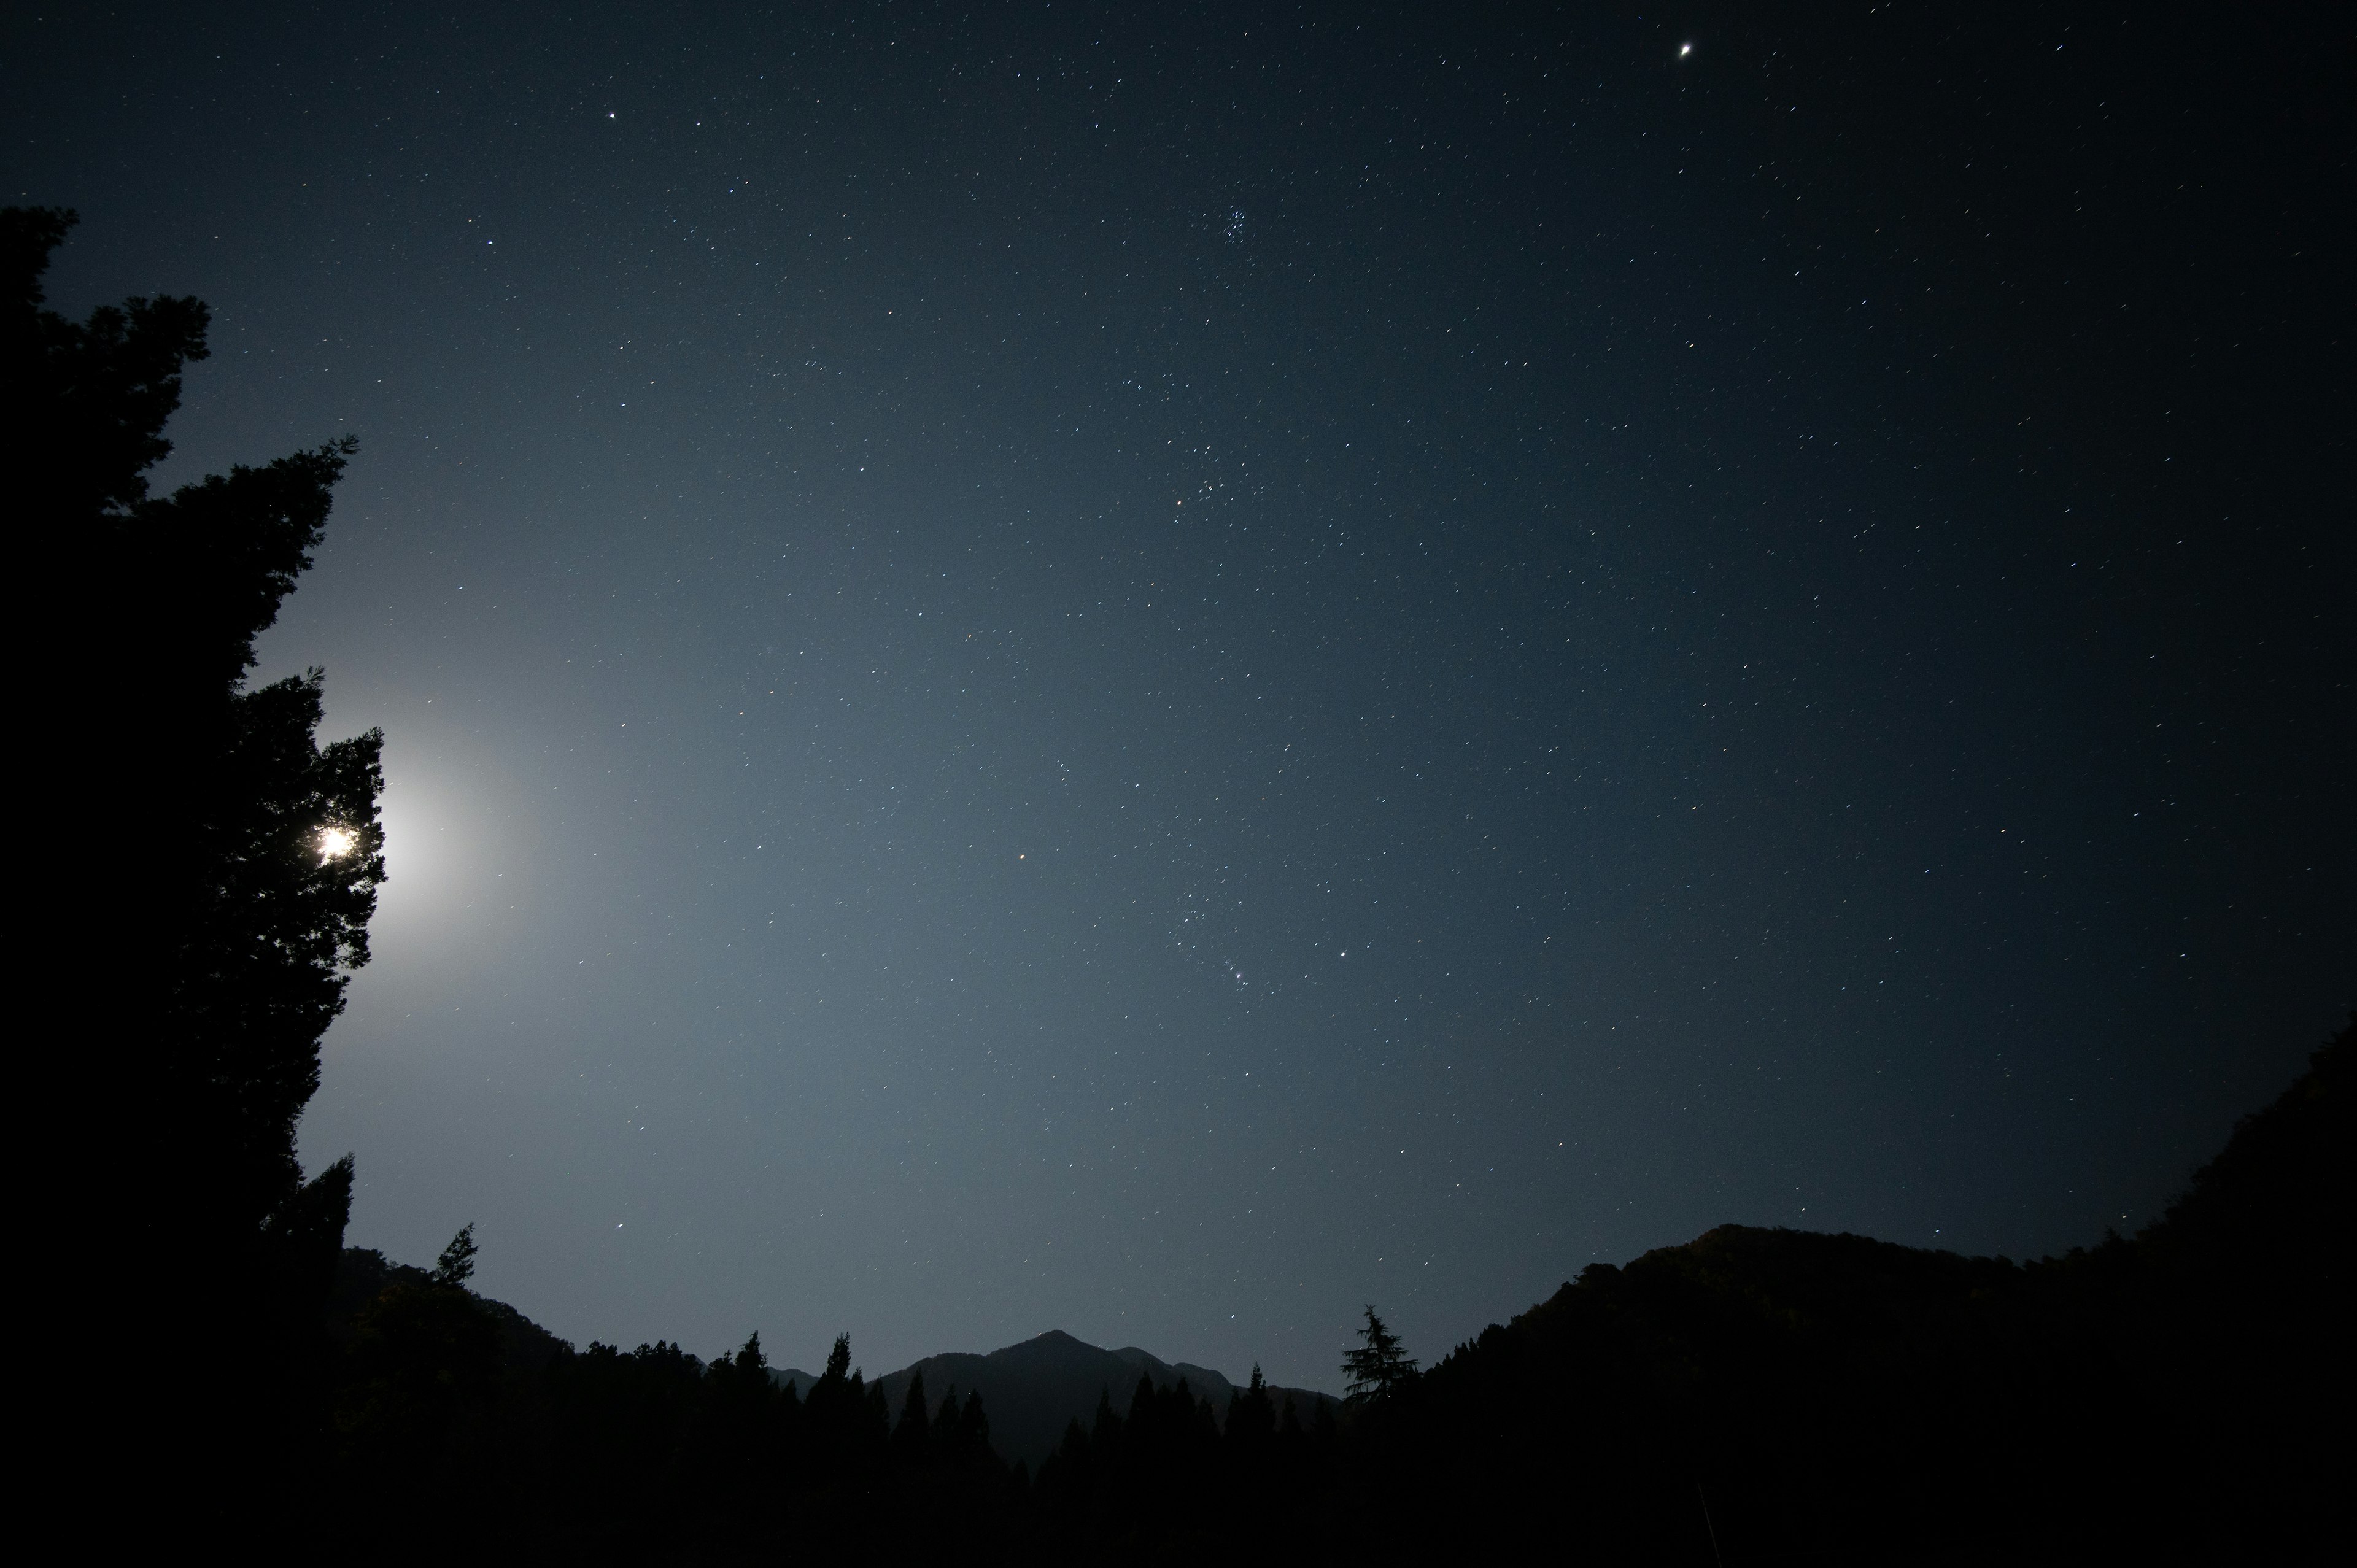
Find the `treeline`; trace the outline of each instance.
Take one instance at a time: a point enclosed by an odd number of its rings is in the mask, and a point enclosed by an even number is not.
[[[486,1556],[620,1556],[638,1561],[770,1561],[808,1551],[897,1561],[943,1551],[988,1558],[1142,1553],[1234,1537],[1317,1558],[1327,1532],[1313,1506],[1333,1493],[1346,1447],[1330,1404],[1319,1404],[1305,1424],[1292,1401],[1276,1402],[1257,1371],[1221,1412],[1182,1380],[1162,1389],[1142,1375],[1122,1412],[1105,1390],[1092,1422],[1075,1421],[1035,1477],[995,1451],[982,1399],[913,1378],[897,1410],[853,1362],[848,1337],[839,1337],[806,1395],[772,1371],[758,1336],[708,1364],[667,1341],[624,1350],[594,1342],[583,1352],[527,1338],[466,1285],[471,1256],[465,1233],[435,1271],[401,1270],[334,1331],[339,1353],[307,1443],[306,1496],[317,1530],[352,1520],[398,1520],[457,1533]],[[350,1546],[358,1556],[406,1554],[407,1530]]]
[[[560,1350],[533,1369],[500,1369],[498,1325],[460,1286],[395,1285],[358,1316],[318,1447],[311,1494],[332,1520],[437,1520],[489,1556],[752,1560],[813,1549],[873,1556],[900,1544],[1001,1534],[1021,1482],[993,1453],[980,1401],[945,1390],[936,1403],[918,1383],[896,1417],[877,1387],[853,1369],[843,1340],[805,1399],[773,1378],[758,1338],[706,1365],[673,1344]]]
[[[2256,1562],[2325,1561],[2348,1477],[2350,1360],[2340,1278],[2351,1237],[2350,1029],[2270,1109],[2248,1120],[2164,1219],[2140,1235],[2033,1263],[1933,1252],[1850,1236],[1727,1227],[1618,1267],[1593,1265],[1546,1302],[1416,1372],[1372,1312],[1349,1365],[1360,1395],[1340,1415],[1276,1406],[1258,1374],[1220,1411],[1189,1389],[1140,1379],[1125,1412],[1110,1389],[1034,1475],[995,1453],[982,1401],[916,1380],[895,1410],[839,1342],[805,1398],[770,1374],[758,1337],[706,1366],[671,1344],[582,1351],[522,1340],[464,1286],[465,1256],[393,1283],[342,1327],[339,1391],[320,1407],[314,1491],[339,1518],[437,1520],[501,1554],[622,1552],[637,1560],[771,1562],[807,1552],[877,1560],[1306,1560],[1546,1553],[1598,1563]]]

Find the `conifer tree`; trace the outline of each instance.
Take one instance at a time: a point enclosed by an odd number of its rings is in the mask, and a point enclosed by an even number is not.
[[[161,432],[179,403],[183,367],[206,358],[207,307],[194,298],[135,298],[73,321],[45,307],[42,275],[76,219],[69,210],[0,209],[0,435],[27,577],[60,585],[102,585],[80,599],[72,678],[34,692],[34,723],[53,759],[42,819],[75,847],[75,875],[61,879],[49,924],[60,946],[37,961],[71,1015],[73,1047],[36,1064],[35,1101],[108,1120],[116,1156],[76,1188],[82,1208],[65,1220],[93,1307],[84,1323],[102,1340],[129,1342],[148,1329],[127,1319],[146,1279],[172,1278],[182,1307],[176,1336],[205,1348],[162,1419],[191,1423],[156,1441],[183,1453],[192,1518],[221,1517],[253,1490],[231,1474],[284,1438],[295,1390],[317,1379],[318,1320],[340,1249],[353,1173],[340,1162],[307,1182],[295,1151],[295,1124],[318,1085],[320,1035],[341,1009],[348,974],[368,958],[367,928],[382,875],[380,736],[318,745],[323,686],[318,671],[252,687],[255,641],[309,564],[353,442],[340,441],[153,496],[147,474],[171,449]]]
[[[931,1428],[922,1370],[913,1372],[904,1401],[901,1413],[893,1435],[895,1445],[911,1461],[921,1458]]]
[[[1256,1453],[1275,1432],[1275,1412],[1261,1367],[1254,1362],[1247,1388],[1233,1391],[1225,1418],[1224,1434],[1232,1448]]]
[[[81,564],[64,581],[104,562],[106,591],[90,601],[78,689],[112,695],[60,712],[56,741],[70,788],[56,820],[76,824],[81,872],[64,891],[96,904],[106,918],[66,922],[86,931],[124,927],[135,888],[139,962],[105,962],[107,1007],[91,1011],[80,1061],[127,1120],[123,1146],[155,1168],[133,1173],[156,1241],[189,1253],[165,1266],[264,1278],[253,1251],[305,1183],[294,1152],[294,1124],[317,1085],[319,1036],[340,1010],[347,974],[368,959],[367,926],[384,872],[377,812],[382,738],[372,734],[320,748],[321,677],[317,672],[251,688],[255,637],[271,625],[320,540],[336,483],[356,446],[348,439],[152,496],[146,472],[171,450],[161,431],[178,405],[183,366],[206,358],[207,307],[194,298],[135,298],[76,323],[43,307],[42,274],[76,219],[69,210],[0,209],[0,390],[25,538]]]
[[[459,1230],[440,1254],[431,1274],[435,1283],[447,1287],[463,1288],[473,1274],[478,1247],[473,1239],[474,1224],[470,1222]]]
[[[959,1427],[962,1444],[968,1456],[987,1459],[991,1456],[990,1426],[979,1391],[968,1391],[960,1413]]]
[[[1389,1331],[1369,1303],[1365,1309],[1365,1324],[1360,1332],[1362,1345],[1347,1352],[1341,1368],[1349,1378],[1345,1392],[1345,1404],[1357,1408],[1390,1398],[1415,1376],[1417,1361],[1405,1355],[1399,1337]]]

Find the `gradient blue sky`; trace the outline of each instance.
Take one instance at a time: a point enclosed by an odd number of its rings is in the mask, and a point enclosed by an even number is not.
[[[359,1155],[353,1240],[414,1262],[477,1221],[483,1287],[572,1339],[765,1345],[806,1366],[845,1328],[871,1370],[1046,1330],[1329,1388],[1354,1314],[1373,1300],[1427,1359],[1579,1271],[1736,1220],[2023,1256],[2136,1227],[2340,1020],[2352,999],[2350,725],[2347,359],[2347,106],[2190,13],[2055,8],[1935,23],[1893,8],[1461,17],[1301,10],[397,6],[93,8],[7,24],[4,190],[83,214],[51,278],[60,309],[157,290],[210,301],[215,356],[190,374],[171,479],[358,433],[326,549],[265,645],[268,674],[324,665],[334,730],[385,729],[392,880],[302,1135],[307,1161]]]

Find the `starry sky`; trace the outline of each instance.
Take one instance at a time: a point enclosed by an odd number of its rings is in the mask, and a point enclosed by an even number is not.
[[[334,733],[384,727],[392,879],[302,1134],[309,1163],[358,1155],[353,1242],[418,1262],[478,1221],[482,1287],[575,1341],[675,1338],[707,1355],[758,1328],[776,1360],[813,1365],[843,1329],[870,1370],[1064,1327],[1084,1338],[1328,1388],[1358,1307],[1372,1300],[1427,1359],[1577,1273],[1726,1222],[1824,1229],[2022,1257],[2134,1229],[2304,1061],[2352,1002],[2352,759],[2350,36],[2217,6],[1228,7],[897,4],[800,6],[16,6],[0,34],[4,199],[80,209],[49,292],[70,314],[137,292],[197,293],[216,313],[164,482],[358,434],[326,548],[264,646],[265,677],[323,665]]]

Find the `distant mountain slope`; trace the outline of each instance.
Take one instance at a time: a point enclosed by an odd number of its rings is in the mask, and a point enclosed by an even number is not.
[[[1223,1418],[1236,1386],[1220,1371],[1190,1363],[1168,1363],[1139,1348],[1103,1349],[1054,1330],[987,1354],[949,1353],[930,1357],[881,1378],[889,1411],[897,1419],[914,1375],[923,1372],[929,1404],[936,1408],[953,1385],[960,1396],[979,1391],[990,1423],[993,1446],[1008,1463],[1023,1460],[1035,1469],[1060,1441],[1071,1421],[1090,1424],[1103,1396],[1117,1413],[1127,1414],[1141,1373],[1165,1390],[1183,1380]],[[390,1285],[427,1283],[426,1270],[391,1262],[374,1249],[347,1248],[341,1260],[329,1305],[330,1322],[342,1326]],[[476,1297],[500,1325],[502,1365],[511,1373],[535,1372],[570,1345],[504,1302]],[[1280,1412],[1290,1399],[1305,1426],[1312,1421],[1318,1403],[1338,1404],[1332,1396],[1308,1390],[1271,1387],[1270,1393]],[[772,1380],[805,1398],[817,1375],[787,1367],[771,1370]]]
[[[2139,1236],[2027,1264],[1910,1248],[1861,1237],[1725,1226],[1616,1267],[1594,1264],[1543,1303],[1453,1351],[1391,1407],[1368,1412],[1383,1468],[1362,1480],[1369,1504],[1405,1484],[1437,1488],[1471,1519],[1506,1520],[1561,1476],[1578,1475],[1598,1504],[1582,1516],[1583,1541],[1603,1559],[1672,1551],[1692,1561],[1822,1554],[1829,1560],[1928,1561],[1991,1545],[2040,1561],[2292,1561],[2325,1537],[2347,1474],[2346,1412],[2357,1392],[2341,1274],[2357,1234],[2357,1123],[2349,1090],[2354,1026],[2314,1054],[2309,1070],[2270,1107],[2248,1118],[2164,1218]]]
[[[1125,1416],[1142,1374],[1158,1389],[1168,1389],[1183,1380],[1223,1418],[1235,1386],[1223,1373],[1190,1363],[1169,1364],[1135,1347],[1110,1350],[1089,1345],[1060,1330],[1051,1330],[1032,1339],[986,1354],[946,1353],[924,1359],[880,1379],[888,1405],[896,1419],[914,1375],[922,1372],[929,1403],[936,1406],[953,1385],[960,1393],[979,1392],[990,1422],[993,1446],[1010,1463],[1020,1460],[1036,1468],[1061,1439],[1070,1422],[1092,1423],[1102,1397]],[[1308,1390],[1271,1388],[1270,1393],[1281,1412],[1290,1398],[1303,1424],[1310,1423],[1318,1403],[1337,1404],[1332,1396]],[[773,1371],[774,1379],[806,1395],[815,1377],[798,1369]]]
[[[2357,1234],[2357,1126],[2349,1088],[2354,1027],[2324,1047],[2285,1096],[2244,1122],[2164,1219],[2139,1234],[2028,1263],[1920,1250],[1863,1237],[1725,1226],[1616,1267],[1601,1264],[1338,1423],[1318,1419],[1329,1396],[1281,1390],[1308,1434],[1240,1423],[1226,1434],[1167,1398],[1132,1402],[1139,1382],[1200,1389],[1218,1412],[1233,1389],[1219,1371],[1052,1333],[985,1355],[936,1355],[879,1379],[872,1399],[822,1396],[793,1409],[764,1380],[812,1391],[810,1373],[766,1369],[751,1350],[705,1364],[667,1344],[572,1355],[511,1307],[483,1304],[503,1326],[505,1387],[466,1412],[452,1396],[489,1357],[479,1325],[450,1335],[448,1316],[412,1315],[408,1339],[352,1335],[350,1315],[386,1289],[428,1278],[358,1249],[345,1255],[337,1300],[357,1354],[338,1418],[398,1464],[350,1467],[333,1518],[371,1518],[469,1498],[527,1555],[660,1562],[933,1557],[1049,1563],[1288,1555],[1320,1561],[1950,1563],[2313,1563],[2346,1558],[2347,1412],[2357,1402],[2342,1272]],[[1037,1485],[1017,1489],[963,1425],[892,1434],[888,1424],[919,1374],[934,1406],[952,1391],[982,1397],[1000,1455],[1033,1465]],[[1068,1455],[1058,1445],[1075,1419],[1094,1430]],[[449,1514],[419,1515],[454,1540]]]
[[[2351,1076],[2357,1051],[2357,1016],[2312,1057],[2309,1070],[2269,1106],[2241,1119],[2223,1151],[2200,1171],[2161,1219],[2136,1239],[2158,1264],[2180,1273],[2222,1270],[2282,1285],[2307,1278],[2320,1285],[2338,1273],[2351,1215],[2357,1212],[2357,1116],[2352,1116]]]

